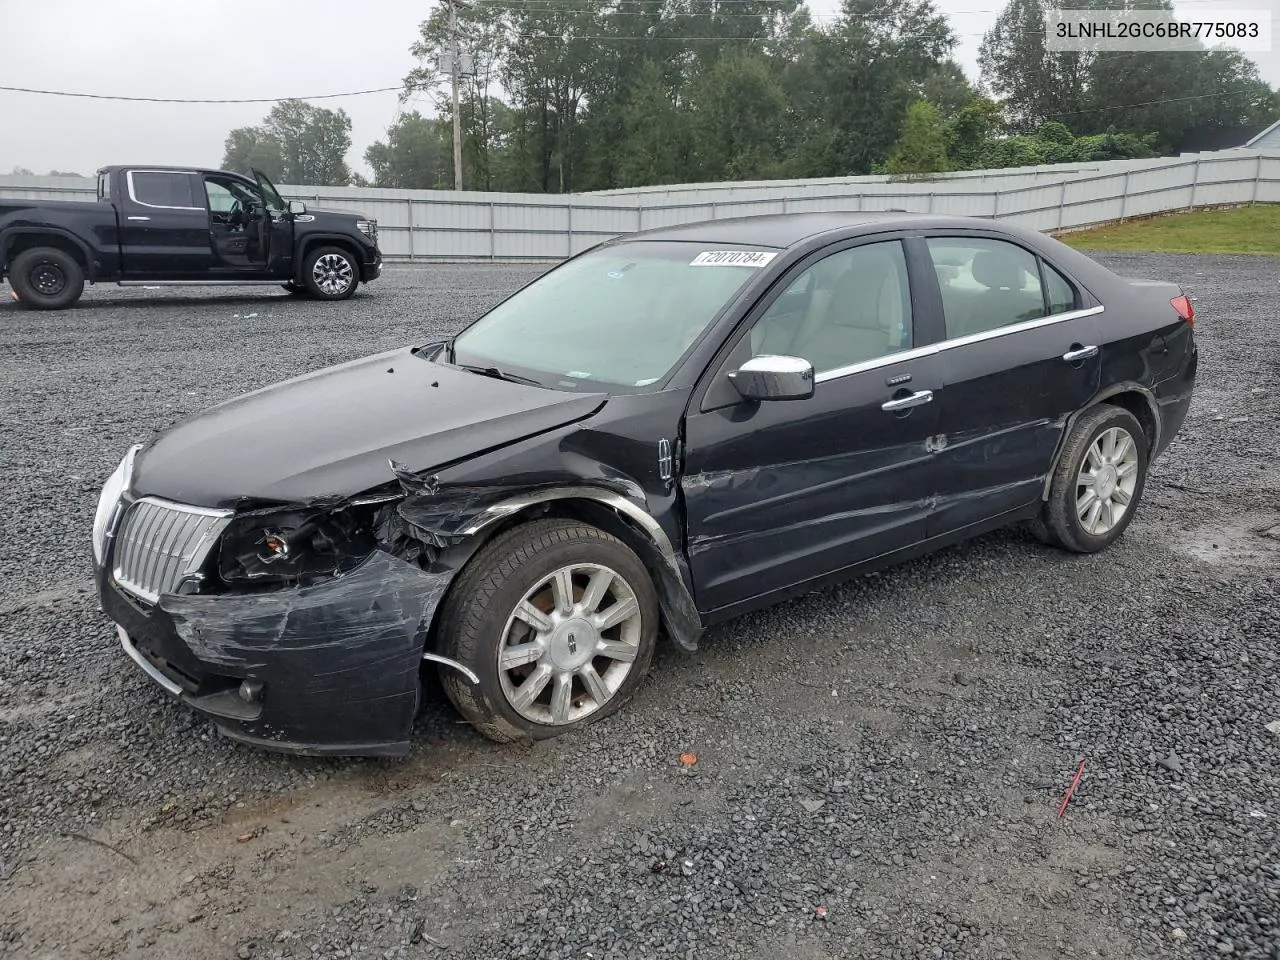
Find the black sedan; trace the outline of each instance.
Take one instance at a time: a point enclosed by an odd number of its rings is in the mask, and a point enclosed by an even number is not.
[[[298,377],[213,407],[130,451],[105,486],[92,533],[98,591],[126,652],[156,683],[239,740],[290,752],[391,755],[407,751],[426,666],[434,666],[453,705],[484,735],[498,741],[555,736],[612,713],[632,695],[648,669],[660,633],[689,650],[709,624],[1015,522],[1028,522],[1044,542],[1085,554],[1111,545],[1136,515],[1149,465],[1182,427],[1198,365],[1191,304],[1177,284],[1124,279],[1048,236],[991,221],[882,212],[746,218],[681,226],[618,238],[558,265],[447,341],[406,347]]]

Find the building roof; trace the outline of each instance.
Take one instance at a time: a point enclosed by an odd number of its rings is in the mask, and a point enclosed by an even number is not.
[[[1278,129],[1280,129],[1280,120],[1277,120],[1245,143],[1244,147],[1251,147]]]

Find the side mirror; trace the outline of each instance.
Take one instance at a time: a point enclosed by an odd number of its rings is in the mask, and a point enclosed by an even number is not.
[[[306,213],[307,209],[305,203],[299,200],[290,200],[288,203],[288,209],[290,214],[295,215],[301,215]]]
[[[761,355],[748,360],[736,371],[729,374],[729,378],[743,398],[752,401],[806,399],[814,394],[814,369],[810,362],[800,357],[772,355]]]

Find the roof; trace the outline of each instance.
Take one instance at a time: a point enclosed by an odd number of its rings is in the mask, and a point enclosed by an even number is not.
[[[860,211],[761,215],[722,219],[656,228],[626,235],[620,241],[649,240],[688,241],[706,243],[745,244],[782,249],[793,246],[817,235],[842,230],[856,231],[860,227],[880,230],[902,228],[978,227],[992,229],[993,221],[986,219],[890,211]]]
[[[1277,120],[1245,143],[1244,147],[1251,147],[1269,136],[1268,135],[1280,129],[1280,120]]]
[[[154,172],[167,172],[191,174],[224,174],[232,172],[218,169],[195,166],[177,166],[157,164],[118,164],[100,167],[97,174],[108,173],[124,170],[132,170]],[[245,174],[234,173],[233,175],[249,178]]]

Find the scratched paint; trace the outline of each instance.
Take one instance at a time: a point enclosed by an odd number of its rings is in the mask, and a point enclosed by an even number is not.
[[[221,726],[235,726],[238,732],[255,740],[291,742],[315,737],[317,729],[331,732],[325,741],[387,743],[406,750],[419,697],[419,669],[426,631],[447,587],[449,576],[431,573],[383,551],[378,551],[350,573],[320,584],[253,594],[204,596],[163,596],[158,606],[171,617],[179,635],[198,659],[216,670],[263,681],[269,723],[218,719]]]

